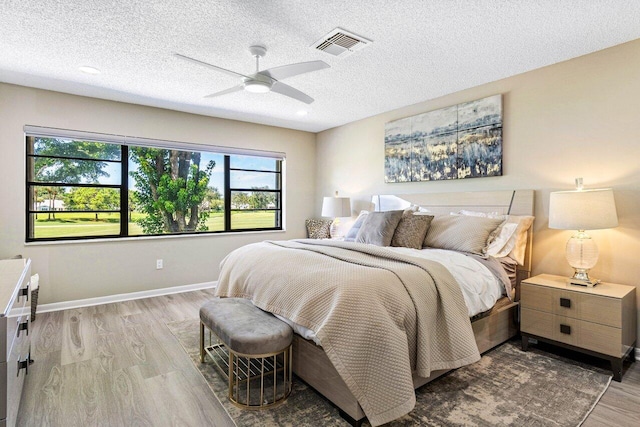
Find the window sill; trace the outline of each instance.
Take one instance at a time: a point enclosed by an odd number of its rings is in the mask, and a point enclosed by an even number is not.
[[[218,238],[228,236],[260,234],[285,233],[286,229],[281,230],[271,230],[245,231],[218,233],[198,234],[183,234],[171,235],[149,236],[126,237],[112,238],[103,238],[76,240],[44,241],[24,242],[24,247],[35,246],[60,245],[75,245],[80,244],[103,243],[126,242],[145,241],[149,240],[168,239],[204,238]]]

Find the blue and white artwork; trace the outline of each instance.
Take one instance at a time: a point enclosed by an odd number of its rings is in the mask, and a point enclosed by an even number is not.
[[[411,181],[411,118],[406,118],[385,124],[385,182],[406,182]]]
[[[440,180],[502,175],[502,108],[501,95],[493,96],[433,111],[387,123],[385,127],[385,183],[401,182]]]

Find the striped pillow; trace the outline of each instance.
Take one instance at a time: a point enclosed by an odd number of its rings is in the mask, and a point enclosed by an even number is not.
[[[462,252],[466,252],[478,255],[485,255],[489,236],[504,220],[497,218],[489,218],[470,216],[443,215],[441,216],[436,216],[432,221],[424,241],[424,246],[428,247],[453,250]]]

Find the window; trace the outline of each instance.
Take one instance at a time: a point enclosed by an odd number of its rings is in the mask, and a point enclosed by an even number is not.
[[[227,182],[229,182],[227,197],[230,201],[229,220],[232,229],[273,228],[280,228],[281,214],[281,191],[281,164],[278,160],[243,156],[228,156],[229,166],[224,168],[230,173]]]
[[[218,233],[237,231],[282,230],[282,178],[283,156],[278,153],[268,153],[271,157],[247,154],[248,150],[238,150],[214,147],[215,151],[204,151],[209,147],[132,138],[118,143],[124,137],[68,132],[71,137],[65,137],[63,131],[53,130],[46,132],[37,127],[35,132],[27,132],[27,171],[26,184],[27,202],[26,241],[41,241],[144,236],[173,234]]]

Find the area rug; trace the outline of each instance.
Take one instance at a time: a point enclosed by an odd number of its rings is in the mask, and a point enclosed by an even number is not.
[[[416,390],[417,404],[411,413],[386,425],[390,427],[417,426],[579,426],[595,405],[609,385],[611,377],[605,370],[582,364],[542,352],[534,348],[525,353],[521,351],[517,341],[510,341],[486,353],[479,362],[456,370]],[[258,411],[241,410],[227,400],[227,384],[213,365],[199,363],[199,321],[196,319],[169,323],[168,327],[181,344],[238,427],[251,426],[349,426],[339,415],[337,408],[299,379],[295,378],[292,394],[285,403],[275,408]]]

